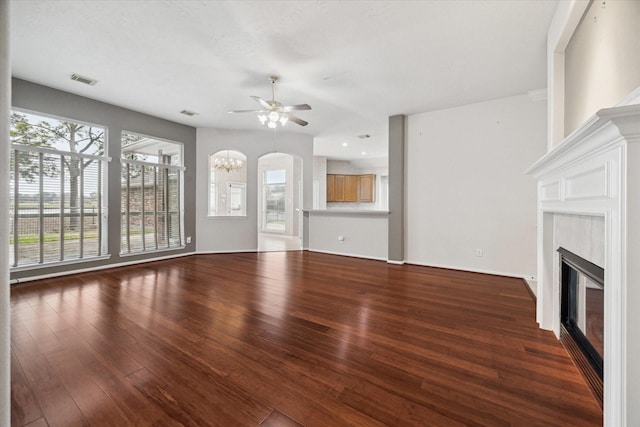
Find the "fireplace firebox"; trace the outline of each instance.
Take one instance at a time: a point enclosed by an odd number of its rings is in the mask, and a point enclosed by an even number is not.
[[[573,253],[561,247],[559,249],[561,268],[561,324],[560,339],[592,390],[602,407],[603,395],[604,326],[604,269]]]

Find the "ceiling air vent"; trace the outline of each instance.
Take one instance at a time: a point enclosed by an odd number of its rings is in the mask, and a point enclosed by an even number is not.
[[[73,73],[70,78],[75,81],[86,84],[92,86],[96,84],[98,80],[93,79]]]
[[[179,113],[189,116],[194,116],[200,114],[198,113],[193,111],[187,110],[183,110]]]
[[[371,135],[369,134],[361,134],[363,135],[358,135],[358,138],[361,139],[367,139],[371,137]]]

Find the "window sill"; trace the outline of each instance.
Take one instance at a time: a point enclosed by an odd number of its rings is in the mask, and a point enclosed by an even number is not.
[[[207,216],[206,218],[209,220],[215,220],[234,219],[246,219],[249,217],[246,215],[231,215],[227,216],[219,215],[217,216]]]
[[[158,249],[154,250],[138,251],[133,252],[121,253],[118,255],[122,258],[142,255],[163,253],[175,251],[183,250],[187,247],[184,245],[183,245],[175,247]]]
[[[100,256],[90,257],[80,259],[61,261],[57,261],[49,262],[41,264],[32,264],[15,267],[10,267],[10,272],[16,272],[27,271],[50,268],[69,265],[80,264],[91,262],[106,260],[110,259],[112,255],[104,255]]]

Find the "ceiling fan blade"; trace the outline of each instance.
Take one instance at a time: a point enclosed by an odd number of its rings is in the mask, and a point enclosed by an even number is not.
[[[264,110],[229,110],[228,113],[257,113],[264,112]]]
[[[285,112],[295,111],[306,110],[311,110],[311,107],[307,104],[300,104],[298,105],[285,106],[281,109]]]
[[[272,107],[270,103],[261,98],[257,96],[251,96],[253,99],[266,109],[270,110]]]
[[[283,115],[289,119],[291,121],[301,126],[305,126],[309,123],[299,118],[287,113],[283,113]]]

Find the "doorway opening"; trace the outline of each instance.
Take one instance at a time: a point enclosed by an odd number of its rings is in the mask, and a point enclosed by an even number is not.
[[[279,251],[302,250],[302,160],[298,157],[282,153],[272,153],[258,158],[258,251]]]

